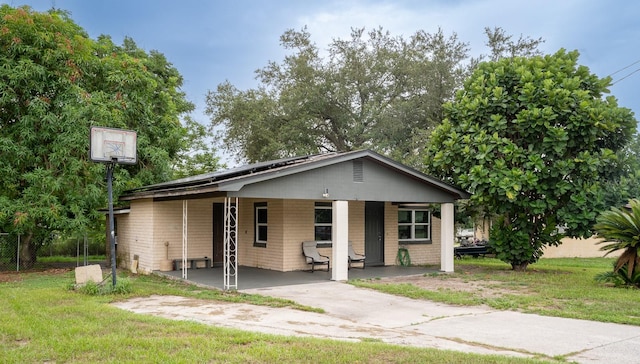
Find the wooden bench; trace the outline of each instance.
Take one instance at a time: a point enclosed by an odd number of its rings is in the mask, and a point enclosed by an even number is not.
[[[212,261],[211,258],[205,257],[201,258],[189,258],[185,259],[189,262],[189,268],[192,269],[197,269],[199,268],[197,264],[199,262],[204,262],[205,264],[205,268],[211,268]],[[178,270],[181,269],[181,266],[183,259],[173,259],[173,266],[174,270]]]

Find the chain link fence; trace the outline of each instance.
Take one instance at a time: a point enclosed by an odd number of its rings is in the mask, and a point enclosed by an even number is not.
[[[52,235],[51,239],[32,249],[26,249],[22,235],[0,232],[0,272],[21,271],[32,269],[67,268],[95,264],[103,264],[107,262],[104,257],[106,248],[103,242],[88,238],[87,235],[66,239],[57,238]]]
[[[0,271],[9,271],[11,270],[16,271],[20,271],[20,242],[21,236],[16,234],[4,233],[0,232]]]

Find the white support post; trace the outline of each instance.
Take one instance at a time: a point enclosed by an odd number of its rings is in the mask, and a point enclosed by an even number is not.
[[[453,203],[443,203],[441,206],[441,271],[446,272],[454,272],[454,250],[455,230],[454,207]]]
[[[348,232],[349,228],[348,213],[348,201],[333,201],[332,206],[332,258],[331,262],[332,268],[332,280],[337,281],[344,281],[348,280]]]
[[[188,279],[187,267],[188,251],[188,204],[187,200],[183,200],[183,213],[182,220],[183,224],[182,231],[182,262],[181,267],[182,275],[182,279]]]

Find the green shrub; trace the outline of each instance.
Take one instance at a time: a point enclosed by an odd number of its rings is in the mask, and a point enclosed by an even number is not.
[[[120,294],[124,295],[132,292],[132,285],[130,280],[125,278],[121,278],[116,281],[116,283],[115,287],[111,284],[107,284],[105,289],[105,293],[103,294],[114,294],[112,295]]]
[[[101,289],[101,284],[96,283],[92,281],[89,281],[85,284],[77,287],[78,291],[84,294],[92,296],[100,295]]]
[[[618,251],[622,251],[614,266],[613,272],[618,274],[624,285],[633,286],[640,288],[640,200],[633,198],[625,208],[611,208],[611,210],[602,212],[598,217],[594,229],[603,240],[600,244],[604,245],[599,249],[607,252],[605,255]]]
[[[601,273],[596,275],[594,279],[598,282],[605,283],[610,283],[617,287],[633,287],[640,288],[640,271],[637,271],[629,277],[627,273],[627,265],[621,267],[616,272],[615,267],[615,262],[614,264],[614,270]]]
[[[125,278],[121,278],[116,281],[115,288],[111,283],[111,279],[107,282],[97,283],[90,281],[83,285],[73,287],[79,292],[88,295],[92,296],[105,295],[115,295],[119,294],[124,295],[132,292],[132,288],[131,281]]]

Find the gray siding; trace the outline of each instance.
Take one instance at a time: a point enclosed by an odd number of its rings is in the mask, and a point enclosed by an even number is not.
[[[374,201],[384,201],[414,203],[437,203],[454,202],[455,198],[450,193],[411,176],[399,173],[395,170],[369,160],[362,159],[362,170],[357,169],[354,175],[354,165],[352,161],[345,162],[262,181],[238,187],[238,192],[229,192],[229,195],[246,198],[253,197],[295,199],[323,199],[323,193],[328,190],[327,200]],[[233,183],[224,186],[228,190],[233,190]]]

